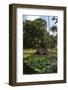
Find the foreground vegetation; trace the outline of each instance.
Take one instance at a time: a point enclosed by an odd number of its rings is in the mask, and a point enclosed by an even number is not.
[[[24,50],[24,62],[23,63],[25,63],[24,65],[26,64],[27,65],[27,67],[24,66],[26,68],[23,71],[24,74],[34,74],[35,73],[35,74],[39,74],[39,73],[42,74],[42,73],[56,73],[57,72],[57,61],[56,60],[57,60],[57,57],[56,57],[56,49],[49,49],[48,51],[49,51],[49,54],[48,55],[41,55],[42,56],[35,54],[36,50],[33,49],[26,49]],[[27,68],[29,68],[28,70]],[[31,69],[30,71],[29,69]],[[25,70],[26,69],[26,70]],[[25,72],[26,71],[26,72]]]

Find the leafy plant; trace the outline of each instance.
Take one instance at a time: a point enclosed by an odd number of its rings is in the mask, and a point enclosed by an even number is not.
[[[57,61],[55,60],[57,60],[56,56],[52,55],[44,56],[46,55],[39,56],[41,55],[32,55],[26,58],[24,58],[24,63],[26,63],[29,67],[35,71],[37,72],[35,73],[53,73],[57,72]],[[24,56],[25,56],[25,55],[24,54]],[[55,69],[54,70],[54,68],[55,68]]]

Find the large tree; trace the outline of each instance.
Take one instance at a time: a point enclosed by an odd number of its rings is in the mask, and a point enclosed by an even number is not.
[[[40,45],[40,43],[44,44],[44,35],[46,31],[47,27],[47,22],[44,20],[40,18],[36,19],[34,21],[30,21],[26,20],[23,22],[24,34],[23,32],[24,36],[24,48],[38,48]]]
[[[37,48],[35,49],[40,48],[45,48],[43,49],[48,48],[50,48],[55,47],[55,46],[57,42],[57,34],[56,36],[52,35],[50,35],[50,34],[47,30],[47,24],[46,20],[42,19],[43,18],[39,18],[32,21],[28,20],[23,21],[23,30],[24,30],[23,34],[24,38],[23,36],[24,40],[23,39],[24,44],[24,48]],[[57,32],[57,28],[56,23],[57,23],[57,19],[53,17],[54,18],[52,18],[55,23],[54,24],[51,28],[50,30],[53,32]]]

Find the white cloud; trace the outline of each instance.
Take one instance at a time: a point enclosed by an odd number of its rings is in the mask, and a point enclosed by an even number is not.
[[[26,16],[25,20],[26,19],[27,20],[31,20],[32,21],[36,19],[40,18],[40,16]]]

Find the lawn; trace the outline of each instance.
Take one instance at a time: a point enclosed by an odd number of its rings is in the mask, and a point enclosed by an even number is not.
[[[24,59],[23,62],[23,67],[25,67],[25,69],[23,69],[23,74],[37,74],[50,73],[57,73],[57,56],[56,58],[57,54],[56,56],[57,52],[56,54],[56,49],[50,49],[48,50],[49,54],[47,55],[37,55],[35,54],[36,50],[34,49],[24,49],[24,53],[23,58]],[[27,68],[28,68],[28,69],[27,70]],[[32,70],[29,70],[30,69]]]

